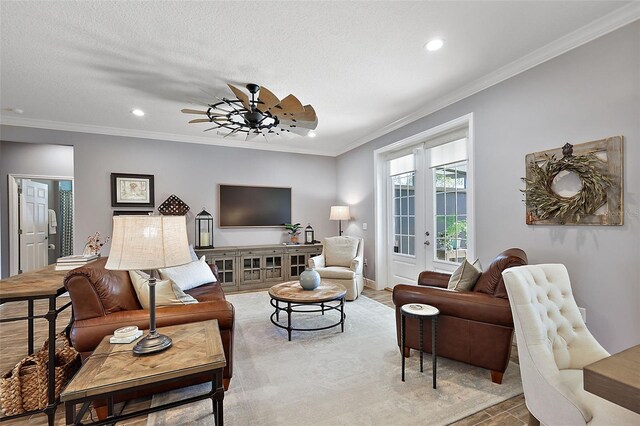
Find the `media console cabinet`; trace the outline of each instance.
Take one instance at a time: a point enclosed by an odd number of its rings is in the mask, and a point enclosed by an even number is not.
[[[215,264],[218,268],[220,282],[224,289],[229,292],[264,288],[268,288],[277,283],[288,281],[297,280],[300,274],[308,264],[309,258],[318,255],[322,252],[322,244],[303,244],[293,245],[276,244],[272,245],[231,246],[209,249],[195,250],[198,257],[205,256],[206,262],[210,264]]]

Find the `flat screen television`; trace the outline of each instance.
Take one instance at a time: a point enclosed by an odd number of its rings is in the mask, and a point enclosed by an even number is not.
[[[291,222],[291,188],[253,186],[221,185],[219,187],[219,227],[278,227]]]

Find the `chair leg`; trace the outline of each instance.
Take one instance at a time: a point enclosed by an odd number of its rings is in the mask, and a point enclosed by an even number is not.
[[[503,372],[499,372],[497,371],[491,370],[491,378],[492,382],[497,384],[501,384],[503,379]]]
[[[409,347],[405,347],[403,351],[403,355],[405,358],[409,358],[410,356],[410,349]]]
[[[223,378],[223,386],[225,391],[229,391],[228,390],[230,383],[231,378]]]

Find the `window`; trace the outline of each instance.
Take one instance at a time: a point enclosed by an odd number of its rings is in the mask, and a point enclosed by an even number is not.
[[[415,255],[415,156],[411,154],[390,161],[390,175],[392,191],[393,220],[394,232],[393,230],[394,242],[393,247],[394,253],[409,255]]]
[[[467,234],[467,161],[441,166],[433,167],[434,180],[435,204],[434,208],[436,233],[436,243],[435,260],[454,262],[458,263],[463,261],[467,254],[468,241]]]

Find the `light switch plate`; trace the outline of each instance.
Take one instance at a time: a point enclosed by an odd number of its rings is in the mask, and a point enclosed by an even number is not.
[[[367,223],[363,223],[362,225],[362,229],[365,230],[367,230]]]

